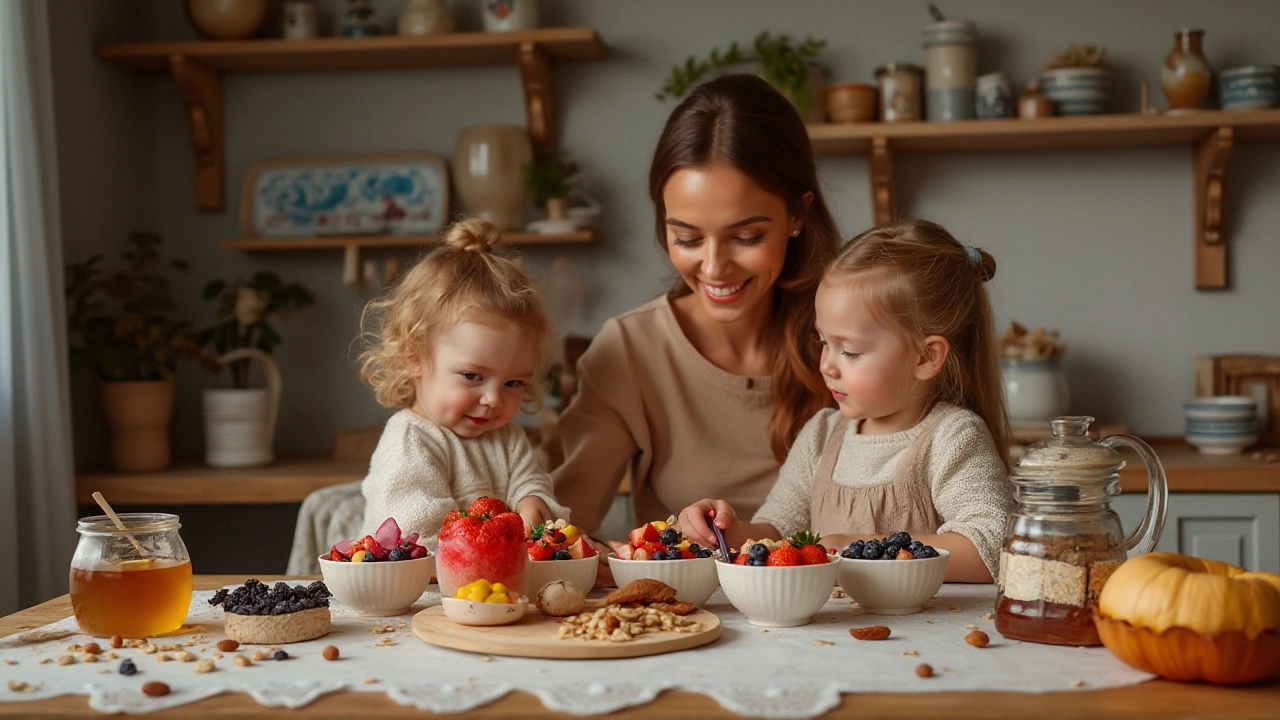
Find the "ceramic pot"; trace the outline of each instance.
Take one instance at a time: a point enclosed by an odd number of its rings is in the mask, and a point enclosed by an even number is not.
[[[1266,109],[1276,106],[1280,81],[1280,66],[1272,65],[1251,65],[1224,70],[1220,74],[1219,81],[1222,107],[1226,110],[1249,110]]]
[[[945,122],[975,119],[975,95],[977,56],[977,44],[976,25],[970,21],[946,20],[929,25],[924,29],[923,39],[926,61],[925,79],[927,92],[926,107],[928,120]]]
[[[1068,384],[1058,360],[1020,360],[1007,358],[1000,360],[1000,371],[1009,420],[1013,425],[1041,424],[1048,419],[1065,415],[1069,409],[1070,396]]]
[[[216,40],[247,39],[267,32],[273,23],[275,6],[274,0],[185,0],[185,9],[189,20],[197,31],[206,38]]]
[[[1161,70],[1161,87],[1168,102],[1170,110],[1189,110],[1202,108],[1207,95],[1213,71],[1200,49],[1204,31],[1196,29],[1183,29],[1176,32],[1174,48],[1166,55]]]
[[[538,25],[538,14],[535,0],[483,0],[483,27],[486,32],[496,32],[535,29]]]
[[[264,366],[267,383],[267,388],[227,389],[206,389],[203,393],[206,449],[205,462],[212,467],[252,467],[270,464],[274,460],[273,443],[278,414],[281,386],[280,371],[275,362],[263,352],[252,348],[246,348],[227,353],[217,359],[223,364],[242,359],[256,360]]]
[[[876,113],[877,89],[871,85],[859,83],[843,83],[829,86],[825,92],[827,114],[832,123],[849,123],[868,122],[874,120]]]
[[[169,427],[172,414],[175,382],[170,380],[109,382],[101,384],[105,415],[110,437],[110,463],[113,470],[120,472],[153,471],[167,468],[170,463]]]
[[[523,127],[504,125],[478,125],[465,128],[458,135],[452,164],[455,185],[463,204],[469,213],[483,218],[503,230],[520,228],[520,216],[528,197],[523,168],[532,162],[533,154],[528,134]]]
[[[1014,117],[1014,104],[1012,87],[1007,75],[1001,71],[981,76],[977,80],[976,92],[977,114],[980,119],[999,119]]]
[[[1111,76],[1108,69],[1093,67],[1066,67],[1047,70],[1042,73],[1041,80],[1044,94],[1053,102],[1055,114],[1067,116],[1101,114],[1106,111],[1110,95]]]
[[[284,4],[284,13],[282,35],[283,39],[297,40],[314,38],[318,36],[318,19],[316,9],[310,0],[293,0]]]
[[[1039,83],[1032,83],[1027,86],[1025,92],[1018,100],[1018,118],[1023,119],[1034,119],[1050,117],[1054,114],[1053,102],[1046,96],[1042,94]]]
[[[409,0],[399,18],[397,28],[399,35],[418,35],[452,33],[456,28],[455,20],[448,10],[446,0]]]
[[[879,119],[883,122],[917,121],[921,119],[921,81],[923,69],[911,63],[889,63],[876,68],[875,75],[879,84],[880,98],[880,106]]]

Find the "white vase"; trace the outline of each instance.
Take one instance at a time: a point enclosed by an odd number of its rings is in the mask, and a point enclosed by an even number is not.
[[[452,166],[455,186],[467,212],[480,217],[503,230],[517,229],[521,227],[520,218],[528,198],[523,169],[533,161],[532,147],[527,133],[523,127],[502,125],[478,125],[465,128],[458,134]]]
[[[397,28],[399,35],[418,35],[452,33],[456,28],[455,20],[448,10],[446,0],[409,0],[399,18]]]
[[[486,32],[496,32],[535,29],[538,25],[538,19],[537,8],[535,0],[483,0],[483,24]]]
[[[281,390],[280,371],[275,362],[266,354],[256,349],[247,348],[230,352],[220,357],[219,362],[225,364],[235,360],[252,359],[263,363],[268,387],[243,389],[207,389],[203,391],[206,448],[205,463],[214,467],[252,467],[270,464],[274,460],[273,443]]]
[[[1042,424],[1052,418],[1066,415],[1069,409],[1070,395],[1066,378],[1058,360],[1031,360],[1001,359],[1000,371],[1009,420],[1013,425]]]

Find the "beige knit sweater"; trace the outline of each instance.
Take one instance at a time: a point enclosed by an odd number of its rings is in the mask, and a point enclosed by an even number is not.
[[[700,354],[680,329],[667,298],[661,297],[607,322],[578,363],[579,391],[559,421],[566,461],[554,471],[556,495],[571,508],[575,525],[594,533],[610,507],[626,469],[631,468],[635,523],[662,519],[705,497],[725,498],[746,514],[755,513],[777,478],[778,464],[770,451],[768,427],[773,405],[769,377],[739,377],[717,367]]]
[[[958,532],[974,544],[993,577],[996,573],[1007,518],[1013,507],[1012,490],[1006,470],[984,421],[974,412],[961,408],[942,420],[922,454],[933,505],[944,521],[937,533]],[[809,528],[811,488],[822,450],[840,414],[835,408],[820,411],[801,430],[780,472],[779,480],[752,521],[770,523],[784,536]],[[946,405],[938,404],[926,420],[903,432],[877,435],[858,434],[859,423],[850,423],[833,472],[833,483],[846,486],[873,486],[891,482],[899,459],[923,429],[929,419],[943,412]],[[848,533],[867,532],[852,526]]]
[[[524,430],[514,422],[474,438],[463,438],[406,408],[393,415],[387,422],[371,460],[369,473],[362,482],[362,493],[366,501],[362,534],[371,534],[387,517],[394,517],[405,536],[416,531],[425,539],[420,541],[434,551],[438,533],[449,510],[465,508],[478,497],[487,496],[499,498],[514,510],[517,503],[525,497],[536,496],[545,500],[556,518],[569,518],[569,510],[555,499],[550,478],[538,464]]]

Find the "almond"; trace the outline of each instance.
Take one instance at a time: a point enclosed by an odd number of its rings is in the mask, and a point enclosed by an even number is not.
[[[903,548],[897,552],[895,556],[895,560],[909,560],[914,559],[910,551]]]
[[[989,644],[989,636],[984,632],[978,630],[974,630],[965,636],[965,641],[972,646],[980,648],[985,647]]]
[[[933,668],[928,664],[921,663],[915,669],[915,674],[919,677],[924,678],[933,677]]]
[[[82,652],[90,654],[98,654],[102,652],[101,648],[98,643],[88,643],[82,647]]]
[[[881,625],[857,628],[853,628],[849,630],[851,636],[858,640],[875,641],[887,639],[890,635],[891,631],[889,627]]]
[[[217,642],[217,650],[224,652],[235,652],[239,647],[239,642],[232,639],[225,639]]]
[[[170,694],[170,689],[168,685],[162,682],[154,682],[146,682],[141,689],[144,694],[155,697],[164,696]]]

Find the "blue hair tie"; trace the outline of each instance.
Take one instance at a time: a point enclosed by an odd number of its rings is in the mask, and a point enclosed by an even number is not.
[[[979,248],[969,245],[964,245],[964,249],[967,256],[971,263],[975,265],[981,265],[981,253]]]

